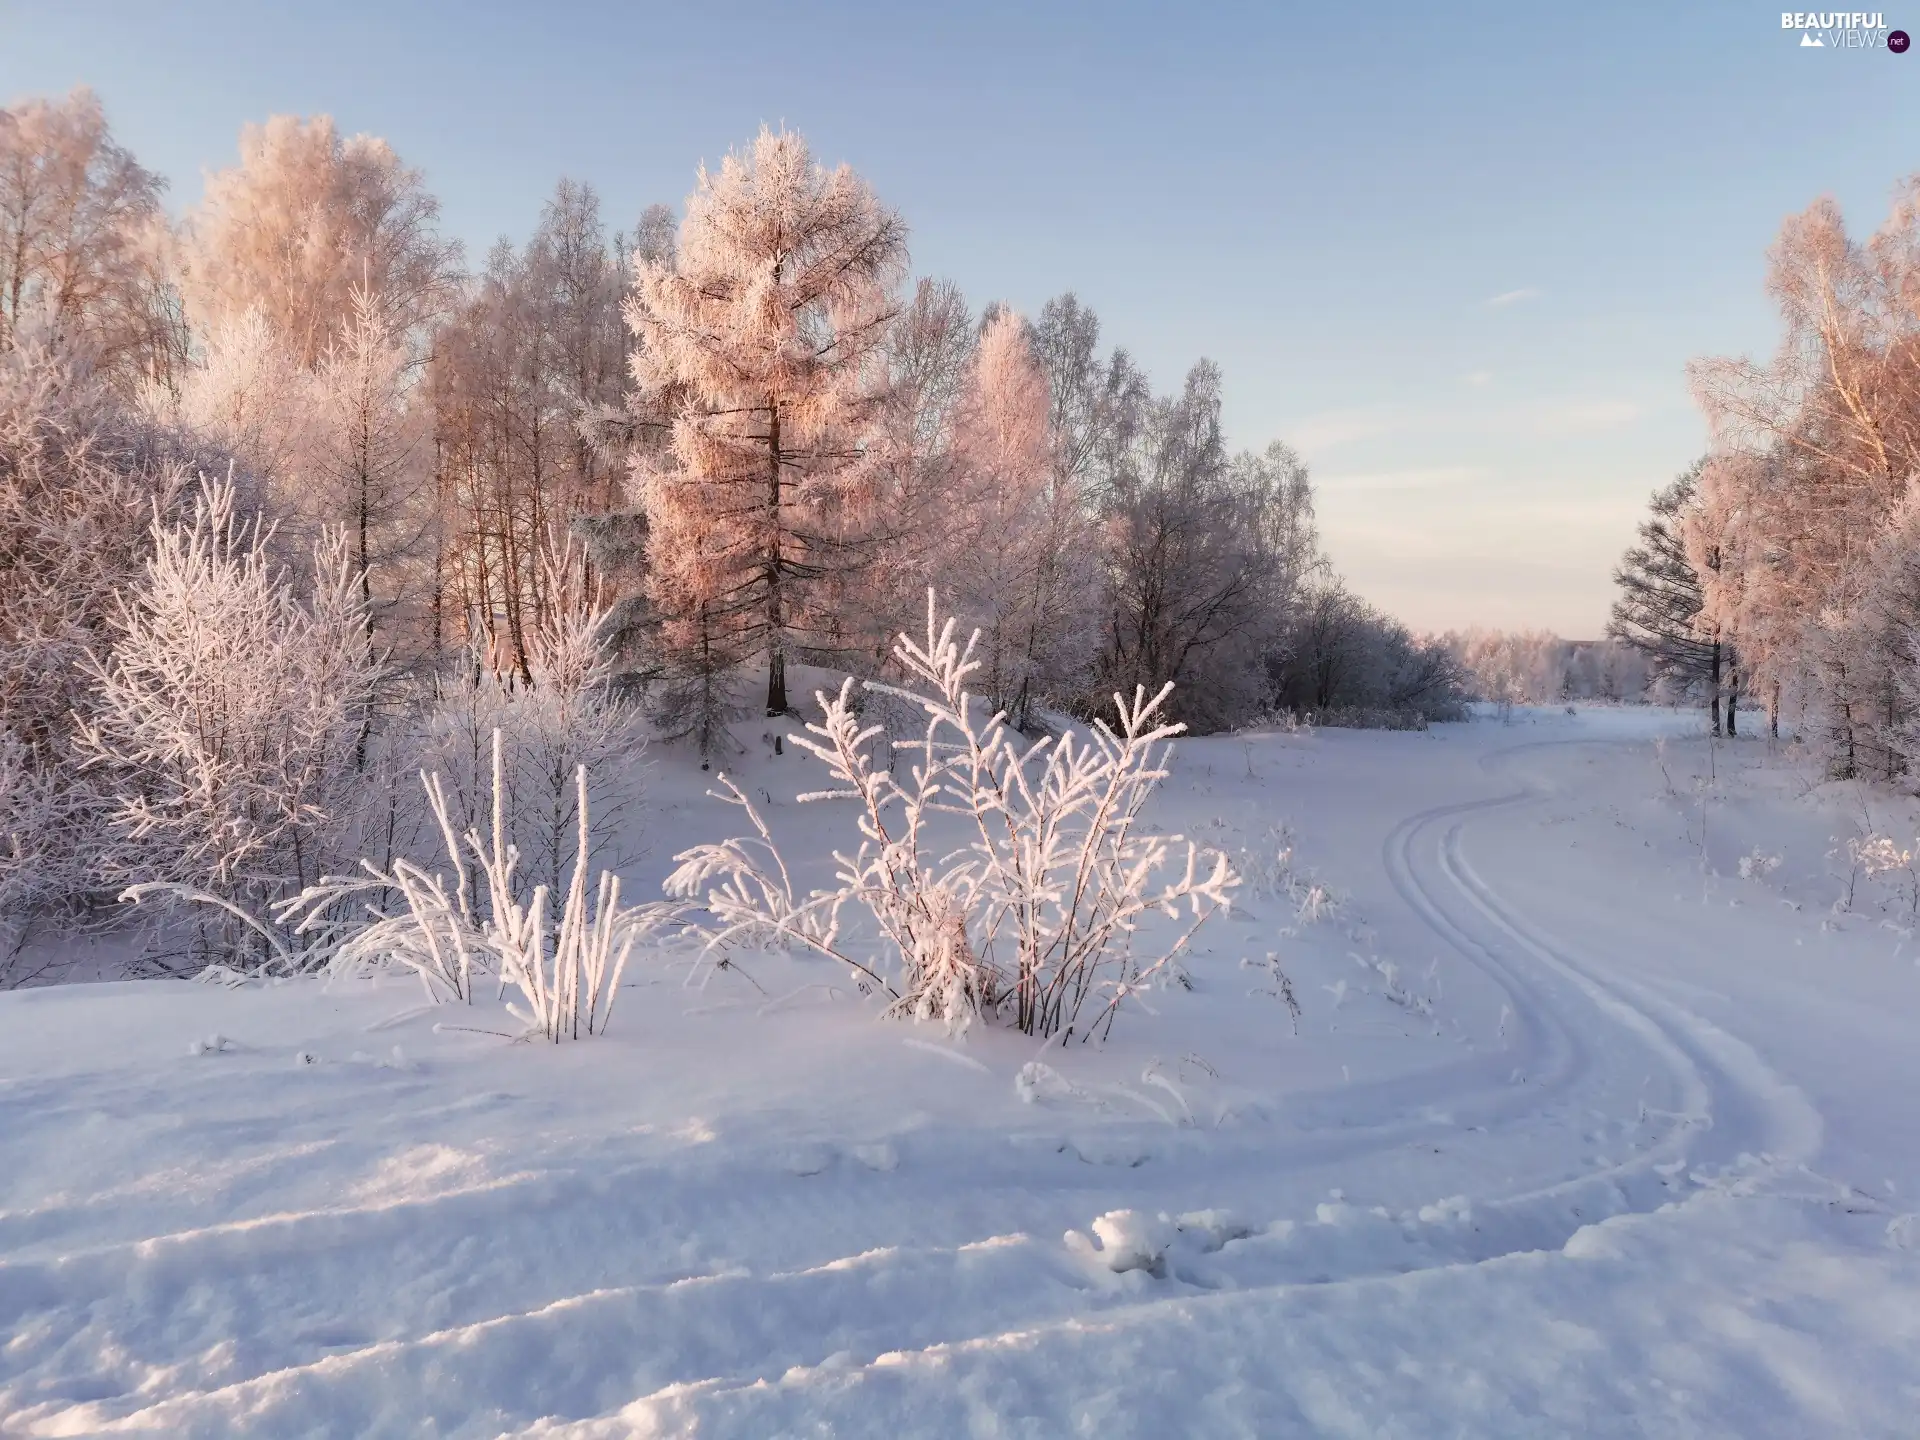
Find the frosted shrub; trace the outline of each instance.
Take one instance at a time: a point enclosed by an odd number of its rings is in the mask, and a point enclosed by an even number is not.
[[[361,878],[327,880],[283,905],[280,918],[302,932],[328,934],[327,966],[334,975],[363,974],[397,963],[416,973],[432,1002],[471,1001],[480,978],[490,975],[520,991],[523,1002],[507,1008],[526,1027],[521,1038],[572,1039],[605,1031],[629,953],[652,923],[656,909],[622,910],[619,877],[602,870],[588,900],[591,821],[586,768],[575,772],[576,856],[559,914],[549,920],[552,891],[539,884],[524,901],[515,881],[520,851],[506,839],[506,768],[501,731],[492,732],[492,804],[489,830],[471,828],[458,837],[441,776],[422,773],[422,782],[452,870],[451,878],[405,858],[384,869],[363,860]],[[368,893],[399,895],[406,909],[342,928],[334,920],[342,905]],[[483,916],[468,877],[469,860],[484,883],[486,906]]]
[[[930,592],[925,643],[901,637],[894,650],[900,665],[929,695],[865,683],[914,704],[924,718],[923,738],[896,746],[916,758],[902,780],[875,760],[880,727],[860,723],[849,679],[797,742],[825,764],[837,788],[799,796],[800,801],[851,800],[856,806],[857,849],[835,852],[837,885],[802,897],[753,802],[722,775],[723,798],[744,810],[754,835],[682,851],[666,889],[679,898],[701,898],[714,921],[706,939],[710,950],[753,938],[785,938],[846,964],[891,997],[890,1013],[942,1021],[958,1030],[980,1015],[1004,1016],[1025,1033],[1061,1037],[1106,1034],[1121,1003],[1175,958],[1239,882],[1223,855],[1140,830],[1140,812],[1165,770],[1169,739],[1184,728],[1162,718],[1171,684],[1153,696],[1116,697],[1116,725],[1096,721],[1088,736],[1022,742],[999,712],[985,718],[965,683],[977,667],[973,639],[961,647],[951,618],[940,628]],[[865,964],[842,935],[842,913],[850,904],[867,913],[884,942],[885,956]],[[1182,925],[1170,938],[1143,946],[1140,926],[1154,911]],[[935,816],[957,817],[964,839],[931,834]]]
[[[60,839],[92,818],[87,795],[66,784],[48,767],[35,765],[31,751],[0,726],[0,987],[13,982],[11,955],[25,934],[28,916],[81,887],[87,874],[81,861]]]
[[[528,631],[527,655],[530,678],[499,674],[483,655],[470,655],[460,675],[442,684],[424,723],[419,764],[441,777],[459,834],[497,809],[506,843],[518,848],[522,862],[516,870],[517,896],[526,901],[534,885],[545,884],[552,896],[564,893],[575,853],[579,820],[577,772],[584,767],[588,777],[590,857],[603,860],[614,842],[621,811],[637,792],[645,743],[636,708],[613,693],[603,639],[605,613],[584,594],[563,584],[569,557],[549,555],[545,572],[558,600]],[[505,767],[490,798],[490,745],[496,731],[504,737]]]
[[[189,468],[225,469],[225,461],[197,440],[149,422],[114,394],[83,335],[29,304],[0,348],[0,955],[37,920],[67,927],[99,920],[98,906],[111,895],[108,858],[119,849],[96,771],[82,771],[73,738],[96,701],[85,659],[112,644],[118,601],[145,576],[155,515],[175,516],[189,488]],[[17,980],[0,961],[0,985]]]
[[[1920,916],[1920,841],[1912,848],[1903,848],[1887,836],[1875,834],[1849,842],[1849,853],[1856,866],[1870,877],[1893,876],[1892,881],[1911,916]]]
[[[113,878],[132,882],[122,899],[158,897],[210,905],[243,929],[201,936],[229,957],[260,947],[285,960],[288,936],[274,934],[265,920],[271,905],[340,864],[351,851],[354,821],[370,790],[363,767],[372,702],[382,669],[371,650],[358,583],[340,535],[327,536],[314,548],[314,594],[301,600],[271,553],[269,527],[236,517],[233,484],[204,482],[189,520],[152,523],[152,555],[142,579],[116,607],[110,659],[89,661],[96,716],[77,736],[76,749],[107,795],[122,847],[108,867]]]

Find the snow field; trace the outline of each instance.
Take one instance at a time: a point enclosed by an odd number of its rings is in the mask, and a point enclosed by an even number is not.
[[[612,1032],[585,1045],[517,1047],[448,1026],[495,1024],[491,1003],[418,1013],[418,989],[398,981],[235,989],[148,981],[0,995],[0,1434],[445,1435],[1904,1435],[1920,1405],[1920,1148],[1909,1098],[1919,1077],[1920,968],[1867,906],[1832,915],[1821,863],[1850,800],[1783,791],[1747,746],[1709,755],[1680,717],[1591,711],[1401,735],[1322,733],[1188,742],[1159,802],[1158,824],[1258,858],[1288,821],[1296,853],[1204,932],[1181,985],[1143,996],[1104,1048],[1045,1049],[1008,1031],[881,1023],[818,961],[771,954],[689,990],[684,966],[634,960]],[[697,776],[661,770],[647,877],[714,823]],[[778,835],[806,840],[825,808],[780,803],[813,777],[789,757],[745,766]],[[1786,859],[1756,880],[1734,862],[1756,847]]]

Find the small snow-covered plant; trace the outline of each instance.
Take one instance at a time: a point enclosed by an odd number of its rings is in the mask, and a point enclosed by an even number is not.
[[[124,847],[112,864],[113,878],[131,882],[122,899],[162,898],[206,905],[241,927],[201,937],[229,956],[249,950],[285,960],[291,936],[271,933],[269,908],[346,859],[356,816],[367,798],[364,744],[382,664],[368,649],[364,603],[341,535],[331,533],[315,545],[313,593],[303,600],[270,551],[271,528],[238,517],[231,478],[203,482],[190,518],[174,524],[156,516],[145,576],[117,605],[110,655],[87,662],[95,690],[95,716],[77,734],[76,749],[106,794]]]
[[[1920,840],[1911,847],[1902,847],[1885,835],[1874,834],[1849,841],[1848,851],[1857,868],[1873,879],[1892,874],[1899,895],[1908,906],[1910,916],[1920,916]]]
[[[1298,1034],[1300,1020],[1303,1013],[1291,978],[1282,967],[1278,953],[1269,950],[1262,961],[1244,956],[1240,962],[1243,969],[1256,969],[1266,972],[1268,983],[1249,991],[1249,995],[1267,995],[1279,1000],[1289,1012],[1294,1034]]]
[[[1783,857],[1778,855],[1768,856],[1756,845],[1751,852],[1739,858],[1738,867],[1740,877],[1745,879],[1763,880],[1781,865]]]
[[[576,857],[559,915],[549,919],[550,891],[541,884],[523,901],[515,884],[520,852],[506,839],[505,780],[502,735],[492,735],[492,815],[488,833],[473,827],[457,838],[444,782],[439,775],[422,773],[422,782],[452,867],[452,879],[405,858],[384,869],[362,860],[362,877],[323,881],[282,906],[281,917],[303,933],[316,929],[331,934],[328,965],[335,975],[366,973],[398,962],[418,975],[432,1002],[472,1001],[479,977],[490,975],[520,991],[524,1003],[507,1007],[526,1027],[523,1038],[573,1039],[604,1032],[611,1018],[615,996],[632,948],[659,918],[658,908],[622,909],[619,877],[602,870],[588,899],[591,824],[586,767],[576,769]],[[368,892],[398,893],[406,909],[342,929],[333,919],[343,903]],[[481,915],[465,862],[470,858],[484,882],[487,913]]]
[[[957,1030],[984,1014],[1005,1015],[1023,1032],[1064,1039],[1109,1033],[1118,1008],[1186,948],[1193,934],[1240,883],[1223,854],[1140,829],[1140,812],[1166,769],[1170,738],[1185,728],[1162,715],[1171,686],[1116,699],[1116,723],[1095,722],[1087,736],[1022,742],[999,712],[988,717],[965,685],[976,668],[973,640],[959,644],[952,618],[940,625],[930,590],[925,642],[900,637],[894,655],[927,694],[865,682],[916,706],[925,719],[920,739],[895,745],[914,759],[900,778],[876,760],[877,726],[861,724],[849,678],[796,742],[824,763],[837,788],[799,796],[800,801],[848,800],[856,804],[857,849],[835,852],[837,885],[802,897],[754,804],[723,775],[721,797],[745,811],[754,835],[684,850],[666,888],[678,898],[701,898],[713,919],[709,948],[760,936],[794,940],[848,965],[891,997],[893,1013],[942,1021]],[[865,964],[842,934],[841,915],[850,904],[866,912],[884,941],[885,957]],[[1172,936],[1144,945],[1141,924],[1156,912],[1182,925]],[[958,821],[959,837],[933,830]]]
[[[1251,895],[1264,899],[1293,898],[1298,882],[1294,869],[1295,836],[1289,823],[1282,821],[1269,826],[1257,847],[1241,849],[1237,868]]]
[[[1318,924],[1336,909],[1337,901],[1327,887],[1316,883],[1308,883],[1300,892],[1297,898],[1296,919],[1303,924]]]

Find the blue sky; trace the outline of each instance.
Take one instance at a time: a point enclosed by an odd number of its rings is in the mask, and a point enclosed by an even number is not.
[[[772,121],[801,129],[825,159],[851,161],[912,224],[914,268],[1032,313],[1050,294],[1075,289],[1165,389],[1201,354],[1225,369],[1229,434],[1237,447],[1285,437],[1313,462],[1327,548],[1359,590],[1422,629],[1479,623],[1597,634],[1611,595],[1608,574],[1650,491],[1693,458],[1705,440],[1683,383],[1689,355],[1771,348],[1763,253],[1785,213],[1832,193],[1861,232],[1881,222],[1894,181],[1920,166],[1920,55],[1800,48],[1777,10],[1753,5],[1241,5],[373,4],[103,3],[0,0],[0,98],[94,85],[124,143],[171,180],[176,207],[197,197],[202,170],[232,162],[240,123],[280,112],[332,112],[344,128],[384,134],[442,197],[445,223],[477,256],[500,234],[523,238],[559,175],[591,181],[617,223],[687,193],[695,170]],[[1920,2],[1886,19],[1920,34]]]

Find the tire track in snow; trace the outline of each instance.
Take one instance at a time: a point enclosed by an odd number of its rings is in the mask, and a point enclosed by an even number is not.
[[[374,1344],[141,1407],[135,1398],[48,1412],[45,1423],[167,1434],[286,1433],[335,1416],[312,1433],[387,1433],[373,1406],[436,1415],[443,1429],[486,1434],[548,1414],[608,1409],[664,1388],[761,1384],[784,1366],[819,1367],[841,1352],[870,1356],[982,1343],[1032,1327],[1095,1321],[1055,1247],[1023,1236],[942,1250],[870,1252],[802,1270],[710,1275],[680,1282],[582,1291],[472,1324]],[[1361,1102],[1400,1090],[1484,1122],[1497,1148],[1588,1100],[1625,1105],[1652,1062],[1681,1119],[1630,1158],[1474,1204],[1476,1225],[1448,1228],[1437,1246],[1411,1239],[1401,1255],[1361,1247],[1342,1255],[1333,1228],[1302,1227],[1282,1261],[1328,1263],[1328,1278],[1261,1284],[1282,1245],[1268,1234],[1222,1255],[1244,1257],[1249,1297],[1312,1285],[1340,1286],[1449,1265],[1482,1264],[1524,1251],[1556,1249],[1591,1220],[1673,1202],[1673,1176],[1691,1164],[1727,1164],[1758,1148],[1776,1173],[1810,1158],[1819,1142],[1819,1116],[1748,1047],[1682,1008],[1581,959],[1497,892],[1467,859],[1470,826],[1545,798],[1533,788],[1429,810],[1401,822],[1382,847],[1388,877],[1413,913],[1512,1000],[1516,1020],[1508,1048],[1408,1080],[1348,1092]],[[365,1226],[389,1224],[386,1206],[347,1216],[290,1216],[144,1242],[123,1258],[172,1266],[196,1247],[278,1251],[319,1223],[335,1245],[365,1241]],[[1383,1153],[1419,1136],[1458,1135],[1459,1122],[1396,1121],[1327,1135],[1312,1131],[1273,1144],[1269,1163],[1286,1168],[1332,1142],[1342,1154]],[[880,1300],[905,1288],[955,1305],[939,1314],[907,1315]],[[104,1293],[112,1288],[111,1258],[102,1253],[83,1261]],[[1171,1287],[1144,1300],[1147,1307],[1195,1300],[1193,1289]],[[513,1180],[568,1190],[567,1177],[541,1175]],[[1525,1083],[1503,1083],[1497,1072],[1517,1062]]]
[[[1612,1213],[1648,1209],[1675,1199],[1670,1180],[1704,1166],[1748,1165],[1747,1183],[1800,1169],[1818,1153],[1822,1125],[1807,1097],[1776,1074],[1752,1048],[1675,1002],[1580,958],[1565,941],[1526,917],[1474,868],[1466,854],[1470,824],[1547,799],[1541,788],[1524,784],[1506,795],[1437,807],[1404,820],[1382,850],[1395,889],[1434,931],[1509,996],[1524,1030],[1520,1054],[1537,1058],[1537,1083],[1528,1084],[1538,1101],[1577,1099],[1582,1080],[1631,1077],[1630,1052],[1636,1048],[1658,1061],[1675,1096],[1675,1125],[1649,1147],[1620,1162],[1483,1203],[1515,1218],[1534,1210],[1543,1237],[1558,1245],[1611,1196]],[[1523,744],[1486,757],[1481,764],[1490,771],[1529,751],[1618,742],[1572,740]],[[1572,1197],[1586,1197],[1577,1220],[1555,1223],[1549,1213]]]

